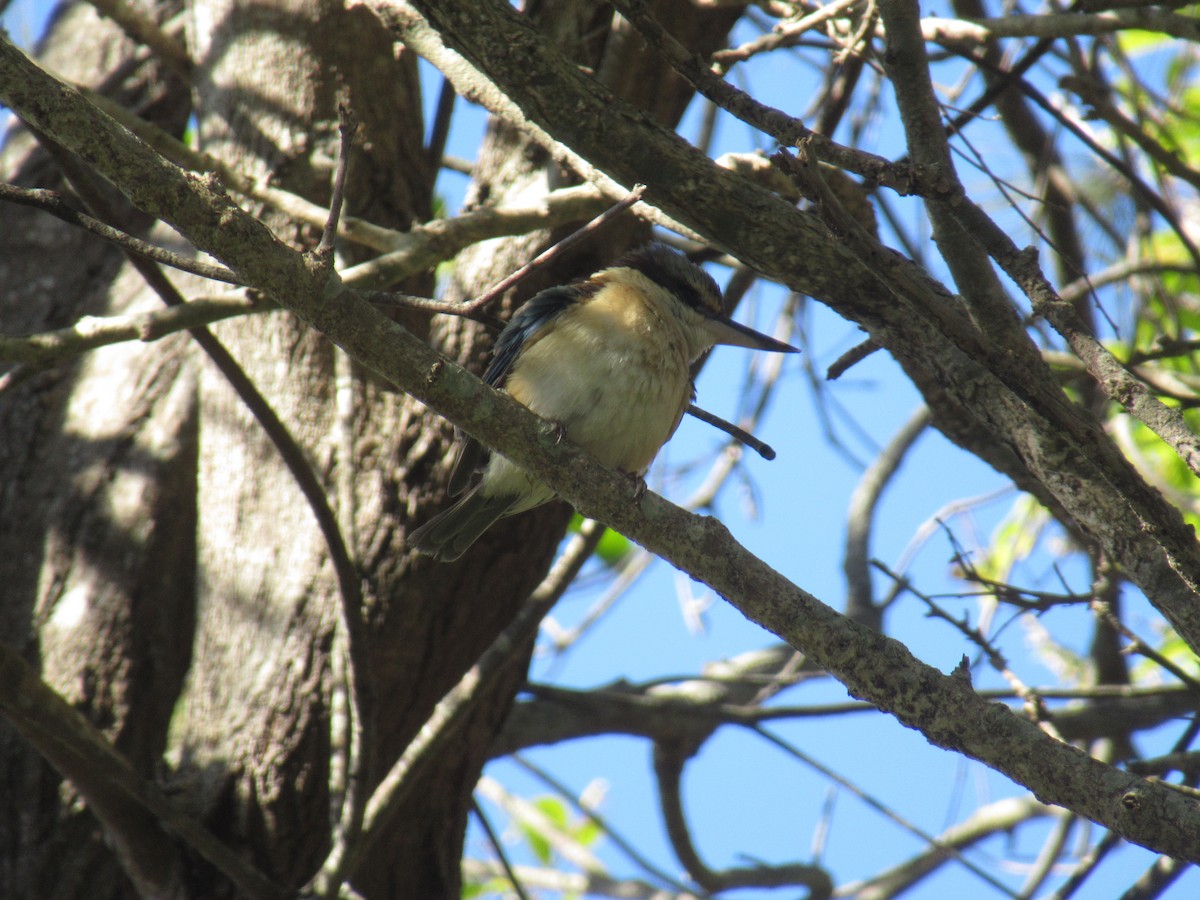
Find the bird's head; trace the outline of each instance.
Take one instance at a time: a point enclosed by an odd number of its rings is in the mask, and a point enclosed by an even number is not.
[[[796,348],[733,321],[724,311],[721,291],[713,277],[685,255],[661,243],[653,242],[636,249],[622,257],[609,271],[632,270],[642,275],[664,292],[660,296],[671,305],[669,312],[683,320],[696,331],[702,351],[716,343],[776,352],[799,352]]]

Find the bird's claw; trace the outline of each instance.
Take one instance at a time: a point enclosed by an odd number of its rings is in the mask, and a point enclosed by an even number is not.
[[[630,477],[633,482],[633,494],[632,499],[635,504],[639,504],[649,488],[643,475],[631,473]]]

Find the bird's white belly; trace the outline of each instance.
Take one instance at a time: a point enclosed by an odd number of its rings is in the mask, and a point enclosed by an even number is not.
[[[664,346],[659,353],[647,353],[645,343],[610,334],[605,342],[567,333],[568,329],[557,329],[553,337],[539,342],[525,351],[507,380],[506,388],[514,397],[542,417],[560,423],[570,438],[607,465],[639,474],[644,473],[674,429],[690,393],[689,373],[683,357]]]

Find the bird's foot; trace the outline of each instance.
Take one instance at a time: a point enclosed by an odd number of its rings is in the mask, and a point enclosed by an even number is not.
[[[648,485],[643,475],[636,473],[627,473],[632,482],[633,492],[632,499],[635,504],[639,504],[648,490]]]

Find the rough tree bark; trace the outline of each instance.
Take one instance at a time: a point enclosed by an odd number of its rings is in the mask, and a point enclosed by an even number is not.
[[[76,366],[36,375],[0,402],[0,527],[4,633],[53,684],[107,731],[147,778],[161,773],[182,805],[284,888],[302,886],[325,858],[341,793],[335,770],[347,739],[333,711],[346,695],[338,584],[313,514],[280,456],[221,373],[185,337],[107,350]],[[522,518],[482,540],[465,566],[441,566],[406,554],[403,534],[439,505],[452,448],[452,431],[421,405],[362,373],[320,336],[287,315],[238,319],[212,329],[286,425],[330,497],[362,579],[364,632],[354,652],[365,749],[362,773],[368,788],[378,782],[425,722],[436,703],[507,624],[549,563],[569,511],[562,503]],[[347,191],[349,213],[399,229],[430,217],[434,171],[426,155],[416,62],[366,10],[324,0],[249,5],[212,0],[190,4],[186,19],[191,88],[145,60],[116,27],[81,5],[55,23],[41,58],[81,84],[119,83],[122,102],[179,136],[194,100],[200,147],[229,165],[320,203],[327,202],[337,139],[335,101],[343,97],[363,125]],[[364,896],[457,897],[461,848],[472,789],[523,674],[519,665],[481,692],[462,740],[447,747],[395,815],[399,823],[353,876]],[[1,723],[4,776],[0,895],[113,898],[134,894],[97,824],[52,771]],[[160,301],[110,247],[33,212],[19,211],[24,227],[5,229],[5,326],[25,333],[68,324],[82,315],[155,307]],[[668,128],[680,117],[692,91],[626,29],[612,29],[610,9],[565,0],[538,4],[529,12],[558,46]],[[557,167],[522,135],[494,126],[473,177],[472,203],[542,193],[562,180]],[[543,232],[462,255],[451,294],[474,294],[523,262],[551,238]],[[430,328],[427,316],[408,314],[402,323],[458,359],[481,367],[491,336],[459,319]],[[643,233],[627,227],[522,287],[509,308],[540,287],[606,260]],[[682,36],[706,54],[720,46],[737,10],[689,11]],[[9,145],[6,167],[23,184],[56,187],[52,165],[23,137]],[[179,896],[232,896],[224,878],[194,858],[173,872]],[[320,236],[266,208],[258,210],[281,238],[305,249]],[[427,276],[393,288],[428,294],[434,286]],[[162,3],[155,14],[164,22],[178,9]],[[136,80],[114,77],[125,66],[138,67]],[[679,14],[687,4],[670,0],[663,14]]]
[[[151,776],[165,745],[167,724],[190,657],[194,608],[194,531],[196,444],[195,365],[184,340],[174,338],[155,344],[123,344],[64,367],[36,373],[4,394],[0,417],[0,636],[39,664],[48,680],[97,723],[144,776]],[[70,787],[21,740],[0,722],[0,895],[16,897],[118,896],[129,891],[99,830]],[[0,231],[0,317],[14,331],[64,326],[80,317],[143,310],[160,305],[125,266],[120,252],[34,210],[9,208]],[[186,85],[155,60],[134,64],[135,44],[84,4],[59,14],[40,56],[65,77],[87,83],[173,134],[182,133],[189,108]],[[65,180],[55,161],[26,134],[13,135],[0,163],[8,179],[23,185],[62,188]],[[105,195],[127,228],[143,234],[150,221],[108,190]],[[180,4],[163,4],[163,16],[176,12]]]

